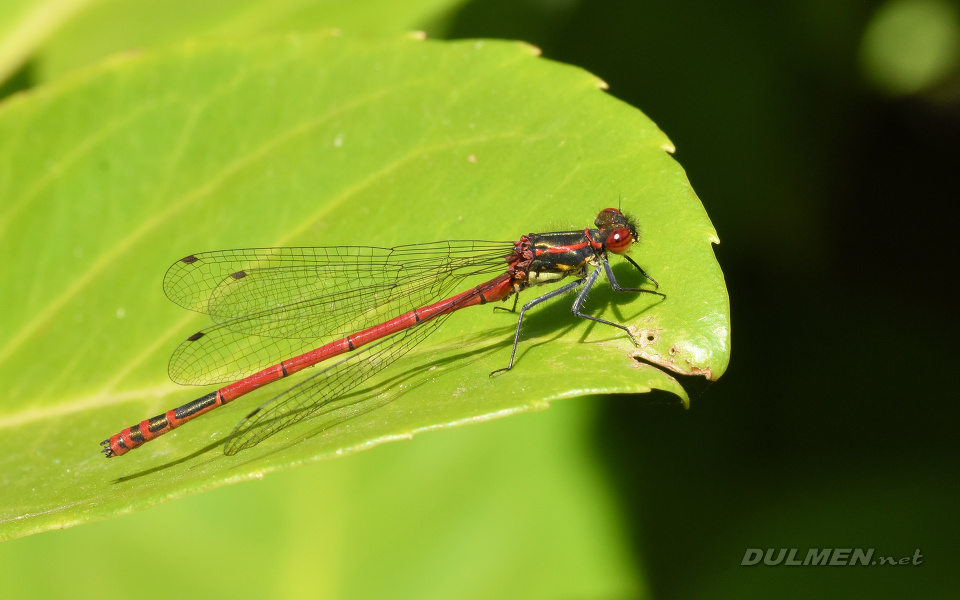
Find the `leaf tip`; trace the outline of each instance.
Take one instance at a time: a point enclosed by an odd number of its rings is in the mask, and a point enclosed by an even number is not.
[[[661,145],[661,149],[665,151],[670,154],[675,154],[676,148],[673,143],[668,140]]]
[[[524,48],[533,56],[538,57],[542,56],[542,50],[538,47],[534,45],[527,42],[520,42],[520,45]]]

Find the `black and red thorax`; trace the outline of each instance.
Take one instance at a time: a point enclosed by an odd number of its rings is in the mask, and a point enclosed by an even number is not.
[[[537,234],[533,233],[523,236],[515,244],[514,252],[506,257],[515,293],[533,286],[551,283],[567,277],[586,278],[590,270],[600,266],[600,261],[607,251],[619,254],[624,254],[638,237],[636,224],[617,209],[607,208],[600,213],[595,222],[598,229],[591,229]]]

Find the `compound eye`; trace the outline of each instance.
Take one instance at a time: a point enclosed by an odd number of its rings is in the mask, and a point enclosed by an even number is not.
[[[614,223],[615,220],[622,219],[622,213],[618,209],[610,208],[606,208],[601,211],[595,221],[595,226],[602,229]]]
[[[616,228],[606,238],[604,245],[607,250],[616,254],[621,254],[627,251],[633,243],[633,239],[629,230],[625,228]]]

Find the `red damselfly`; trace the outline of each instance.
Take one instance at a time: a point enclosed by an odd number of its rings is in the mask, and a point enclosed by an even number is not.
[[[620,287],[608,262],[607,252],[623,256],[647,279],[659,287],[626,252],[639,237],[635,223],[618,209],[608,208],[600,212],[592,229],[525,235],[515,242],[451,241],[383,248],[371,247],[292,247],[217,251],[190,255],[171,266],[163,279],[166,296],[184,308],[208,314],[216,324],[191,336],[178,347],[169,361],[169,375],[176,383],[198,385],[229,384],[197,399],[125,429],[100,443],[107,458],[125,453],[213,409],[268,384],[347,352],[352,354],[278,394],[248,414],[225,440],[225,454],[234,454],[311,415],[383,369],[437,330],[450,314],[463,308],[507,299],[529,287],[552,283],[571,276],[574,280],[524,304],[519,313],[510,362],[490,375],[512,369],[525,311],[549,299],[580,288],[572,307],[574,315],[625,330],[635,345],[637,341],[626,326],[581,313],[587,295],[603,270],[615,291],[664,295],[649,289]],[[500,275],[455,295],[447,297],[464,279],[496,273]]]

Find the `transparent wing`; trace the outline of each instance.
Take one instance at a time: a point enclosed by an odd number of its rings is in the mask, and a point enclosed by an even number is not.
[[[325,298],[335,301],[355,291],[370,290],[363,294],[365,301],[353,300],[353,305],[379,305],[406,282],[423,280],[430,277],[442,279],[447,273],[469,274],[472,269],[486,274],[494,266],[505,267],[504,257],[513,250],[513,243],[469,240],[408,245],[388,248],[354,246],[267,248],[218,251],[195,254],[180,260],[169,268],[164,278],[164,291],[172,301],[187,309],[209,314],[217,324],[281,308],[303,315],[325,311],[325,306],[315,300]]]
[[[346,358],[326,368],[295,386],[285,390],[250,413],[238,424],[225,443],[224,451],[228,456],[251,447],[279,431],[312,415],[322,408],[337,400],[371,376],[387,367],[439,328],[448,315],[443,315],[392,335],[351,354]]]
[[[347,247],[232,250],[199,254],[181,260],[169,269],[163,284],[168,296],[183,307],[208,313],[219,323],[193,335],[176,348],[168,368],[171,379],[180,384],[205,385],[236,381],[280,361],[454,294],[468,277],[501,273],[507,267],[503,258],[514,249],[511,242],[452,241],[390,248]]]

